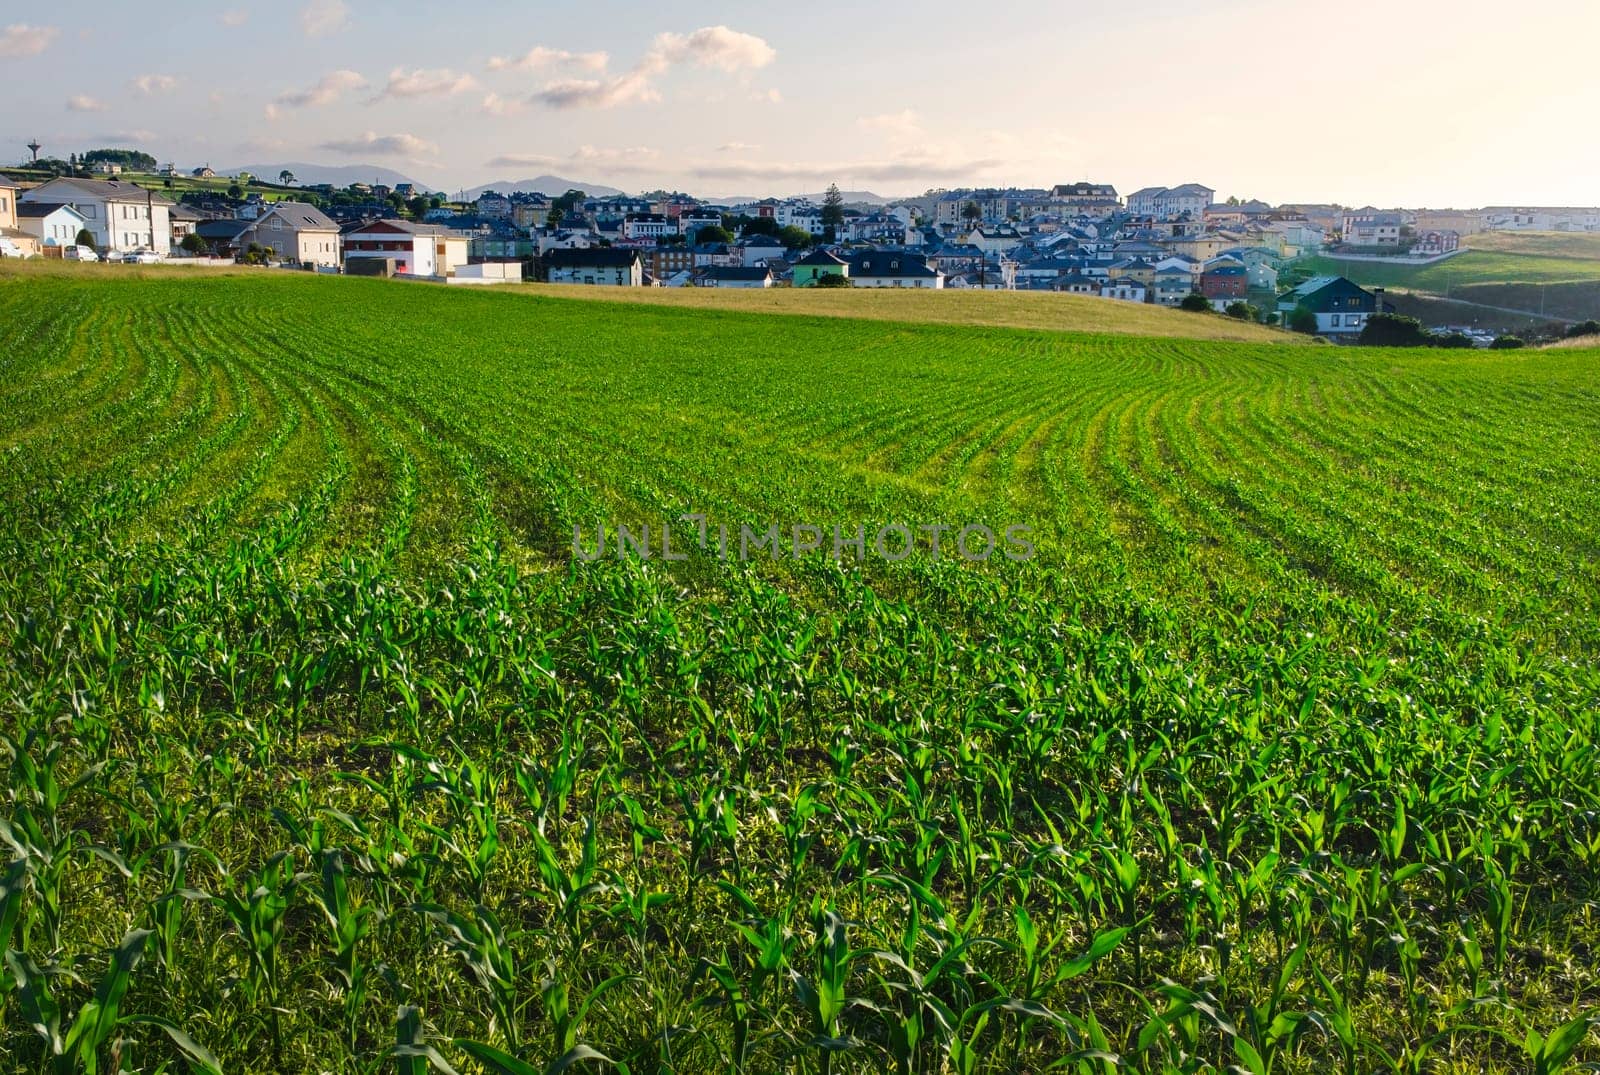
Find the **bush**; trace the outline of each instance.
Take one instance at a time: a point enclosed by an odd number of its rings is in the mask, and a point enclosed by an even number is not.
[[[1303,306],[1298,306],[1288,314],[1287,325],[1293,331],[1305,334],[1315,334],[1318,328],[1317,318],[1314,312]]]
[[[1491,349],[1498,350],[1519,349],[1526,346],[1525,341],[1520,337],[1508,334],[1497,337],[1490,346]]]
[[[198,256],[206,251],[206,242],[195,233],[190,233],[184,237],[180,244],[181,249],[194,256]]]
[[[1258,308],[1246,302],[1240,301],[1229,304],[1224,312],[1226,316],[1237,320],[1254,322],[1260,320],[1260,312]]]
[[[75,245],[93,249],[97,246],[92,232],[85,228],[79,231],[75,239]]]
[[[1470,349],[1476,346],[1472,338],[1460,332],[1434,335],[1431,339],[1432,346],[1447,349]]]
[[[817,277],[815,286],[819,288],[850,288],[854,286],[852,280],[841,273],[829,272]]]
[[[1199,293],[1191,293],[1181,301],[1179,308],[1189,312],[1211,312],[1213,308],[1209,300]]]
[[[1413,317],[1377,312],[1368,318],[1359,337],[1360,344],[1368,346],[1416,347],[1428,345],[1434,341],[1424,330],[1420,321]]]
[[[1587,320],[1578,324],[1573,325],[1568,328],[1566,334],[1568,338],[1596,335],[1600,335],[1600,321],[1592,320]]]

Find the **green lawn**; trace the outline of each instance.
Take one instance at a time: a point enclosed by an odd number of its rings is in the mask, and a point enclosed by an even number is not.
[[[1595,1061],[1600,897],[1600,458],[1600,351],[1406,352],[615,303],[287,273],[192,274],[0,267],[0,760],[9,771],[0,872],[0,1054],[8,1071],[457,1072],[1548,1072]],[[1032,559],[964,559],[959,534],[1026,525]],[[650,562],[578,555],[615,524],[649,532]],[[787,552],[738,563],[740,535],[774,525]],[[683,560],[661,558],[663,525]]]
[[[1557,256],[1531,253],[1470,250],[1437,264],[1425,266],[1391,266],[1368,262],[1347,261],[1334,257],[1316,257],[1295,264],[1310,267],[1313,272],[1347,276],[1358,283],[1369,286],[1399,287],[1442,294],[1468,284],[1543,283],[1600,280],[1600,258]]]

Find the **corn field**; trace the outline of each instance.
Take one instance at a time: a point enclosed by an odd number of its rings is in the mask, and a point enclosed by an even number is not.
[[[1093,335],[599,304],[283,274],[208,278],[103,273],[0,276],[0,826],[0,1067],[17,1072],[671,1073],[1554,1072],[1600,1062],[1600,662],[1600,351],[1406,352]],[[685,514],[749,524],[1031,524],[1032,560],[770,558],[625,561],[574,556],[573,527],[675,523]]]

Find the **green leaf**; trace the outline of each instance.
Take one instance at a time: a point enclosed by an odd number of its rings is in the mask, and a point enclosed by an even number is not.
[[[194,1068],[208,1075],[224,1075],[219,1062],[212,1053],[196,1041],[184,1030],[169,1020],[159,1016],[149,1015],[132,1015],[123,1020],[127,1024],[150,1025],[161,1028],[190,1060]]]
[[[459,1039],[452,1040],[452,1045],[468,1053],[498,1075],[539,1075],[537,1069],[503,1051],[483,1043],[467,1039]]]

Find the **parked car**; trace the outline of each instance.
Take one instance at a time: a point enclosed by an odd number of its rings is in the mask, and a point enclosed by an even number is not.
[[[80,245],[71,245],[63,248],[63,259],[68,261],[97,262],[101,259],[93,248]]]
[[[123,264],[140,265],[152,265],[161,263],[163,257],[152,251],[141,250],[127,253],[121,260]]]

